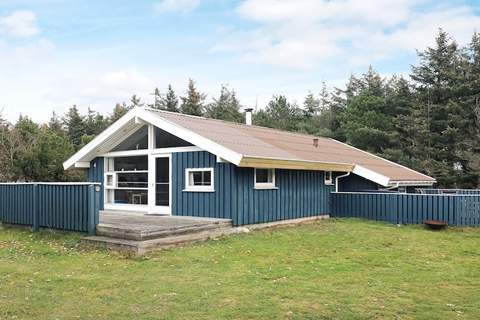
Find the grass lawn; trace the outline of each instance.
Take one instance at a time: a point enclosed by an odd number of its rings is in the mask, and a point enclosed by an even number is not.
[[[480,319],[480,230],[468,229],[451,229],[445,232],[430,232],[419,226],[398,226],[357,220],[330,220],[299,226],[258,231],[153,254],[142,259],[129,259],[117,254],[104,251],[83,250],[77,246],[80,236],[46,231],[34,234],[27,230],[15,229],[0,230],[0,319],[113,319],[151,319],[155,318],[208,319],[224,318],[231,319],[327,319],[331,318],[354,319],[386,318],[391,319]]]

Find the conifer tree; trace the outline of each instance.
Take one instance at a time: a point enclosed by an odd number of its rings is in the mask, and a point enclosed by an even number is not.
[[[181,97],[182,103],[180,109],[182,113],[191,115],[202,116],[204,111],[204,101],[206,97],[205,95],[199,92],[195,86],[195,82],[191,79],[189,79],[188,87],[186,96]]]
[[[236,96],[235,91],[228,89],[224,84],[222,86],[219,98],[213,98],[214,102],[208,105],[206,109],[206,116],[212,118],[230,121],[235,122],[243,122],[244,117],[240,110],[240,104]]]
[[[82,137],[85,133],[85,128],[84,117],[80,115],[79,111],[76,105],[73,105],[64,116],[63,121],[66,128],[67,134],[72,144],[77,151],[81,145],[82,141]]]
[[[172,112],[177,112],[179,111],[178,107],[179,101],[177,96],[170,83],[167,90],[167,92],[164,97],[160,97],[160,109]]]

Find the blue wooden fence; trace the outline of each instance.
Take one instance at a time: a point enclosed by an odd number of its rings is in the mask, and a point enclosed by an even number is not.
[[[373,220],[385,221],[397,224],[421,224],[426,220],[432,219],[446,222],[450,225],[457,226],[480,226],[480,194],[476,195],[420,194],[407,194],[343,192],[333,192],[331,195],[331,217],[355,217]]]
[[[100,194],[100,189],[98,184],[94,183],[7,183],[5,184],[0,184],[0,220],[4,223],[26,225],[32,226],[35,231],[42,227],[73,231],[86,232],[93,235],[99,218]]]

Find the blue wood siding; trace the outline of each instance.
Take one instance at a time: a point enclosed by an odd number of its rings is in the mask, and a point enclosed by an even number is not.
[[[232,219],[234,225],[241,225],[267,222],[313,216],[329,213],[329,193],[334,190],[334,186],[324,186],[324,172],[297,170],[276,170],[276,183],[277,189],[265,190],[254,190],[254,168],[240,168],[228,163],[217,163],[215,156],[207,152],[187,152],[185,153],[173,153],[172,158],[172,214],[177,215],[222,218]],[[186,168],[214,168],[214,184],[215,192],[185,192],[185,172]]]
[[[339,179],[339,191],[344,192],[358,191],[377,190],[379,189],[379,185],[371,181],[359,176],[352,173],[348,176]]]
[[[334,190],[334,186],[328,186],[324,185],[324,172],[318,171],[275,169],[275,180],[277,189],[270,189],[264,190],[258,189],[254,189],[254,169],[250,168],[238,168],[237,166],[236,171],[237,192],[234,202],[236,203],[238,220],[234,222],[237,225],[261,223],[320,215],[329,213],[329,193]]]
[[[172,214],[175,215],[205,217],[233,219],[231,220],[236,221],[236,209],[232,200],[236,191],[234,165],[227,163],[217,163],[216,156],[207,152],[185,152],[181,153],[172,153]],[[185,168],[214,168],[214,186],[215,192],[189,192],[183,191],[185,187]]]
[[[93,182],[100,183],[100,210],[104,210],[104,158],[102,157],[98,157],[96,158],[90,162],[90,167],[87,171],[87,179],[89,182]]]

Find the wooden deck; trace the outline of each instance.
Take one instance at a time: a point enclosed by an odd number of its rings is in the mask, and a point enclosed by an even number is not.
[[[188,242],[198,241],[220,236],[226,234],[235,233],[236,229],[232,227],[231,219],[222,219],[176,216],[168,216],[146,215],[138,213],[132,213],[108,211],[101,211],[99,219],[99,223],[96,230],[96,236],[91,236],[84,238],[84,242],[99,247],[117,250],[128,251],[138,256],[155,249],[167,248]]]

